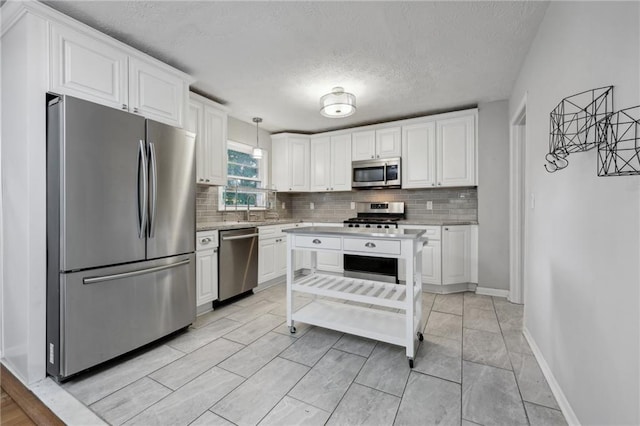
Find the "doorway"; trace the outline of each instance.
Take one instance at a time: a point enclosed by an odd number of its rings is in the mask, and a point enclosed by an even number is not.
[[[524,288],[525,282],[524,278],[525,246],[525,180],[526,172],[525,168],[526,140],[526,94],[510,122],[510,283],[509,300],[514,303],[524,304]]]

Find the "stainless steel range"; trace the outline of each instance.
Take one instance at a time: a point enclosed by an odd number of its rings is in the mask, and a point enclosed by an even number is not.
[[[404,219],[404,202],[357,202],[357,217],[348,219],[343,222],[343,227],[368,228],[380,228],[382,229],[397,228],[399,219]],[[344,275],[348,277],[358,278],[398,283],[398,263],[397,259],[365,256],[349,255],[344,255]]]

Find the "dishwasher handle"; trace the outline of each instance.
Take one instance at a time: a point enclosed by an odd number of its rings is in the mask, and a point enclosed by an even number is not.
[[[224,241],[235,240],[245,239],[257,237],[260,234],[256,233],[252,233],[254,234],[250,234],[235,236],[222,236],[221,239],[222,240]]]

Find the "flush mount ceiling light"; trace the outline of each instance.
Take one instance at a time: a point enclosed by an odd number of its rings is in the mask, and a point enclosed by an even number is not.
[[[356,111],[356,99],[353,94],[345,92],[342,87],[334,87],[331,93],[325,95],[320,98],[320,111],[323,116],[331,118],[341,118],[350,116]]]
[[[256,146],[257,147],[253,148],[252,154],[252,158],[257,159],[262,159],[263,155],[263,152],[261,148],[260,150],[259,143],[259,123],[262,122],[262,118],[258,117],[254,117],[252,121],[256,123]]]

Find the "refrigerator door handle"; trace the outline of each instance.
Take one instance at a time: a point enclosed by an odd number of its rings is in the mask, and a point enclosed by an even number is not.
[[[155,144],[153,142],[149,142],[151,164],[150,168],[151,174],[151,201],[149,233],[149,238],[153,238],[155,233],[155,229],[157,208],[157,160],[155,148]]]
[[[137,270],[132,271],[128,272],[102,276],[87,278],[83,278],[83,284],[91,284],[127,278],[146,274],[176,267],[184,265],[190,263],[190,259],[187,259],[171,264]]]
[[[139,238],[146,238],[146,232],[148,212],[148,170],[147,157],[145,151],[145,145],[143,140],[139,140],[138,155],[138,210]],[[142,197],[140,193],[140,181],[141,177],[140,170],[140,165],[142,165]],[[142,206],[140,205],[142,200]]]

